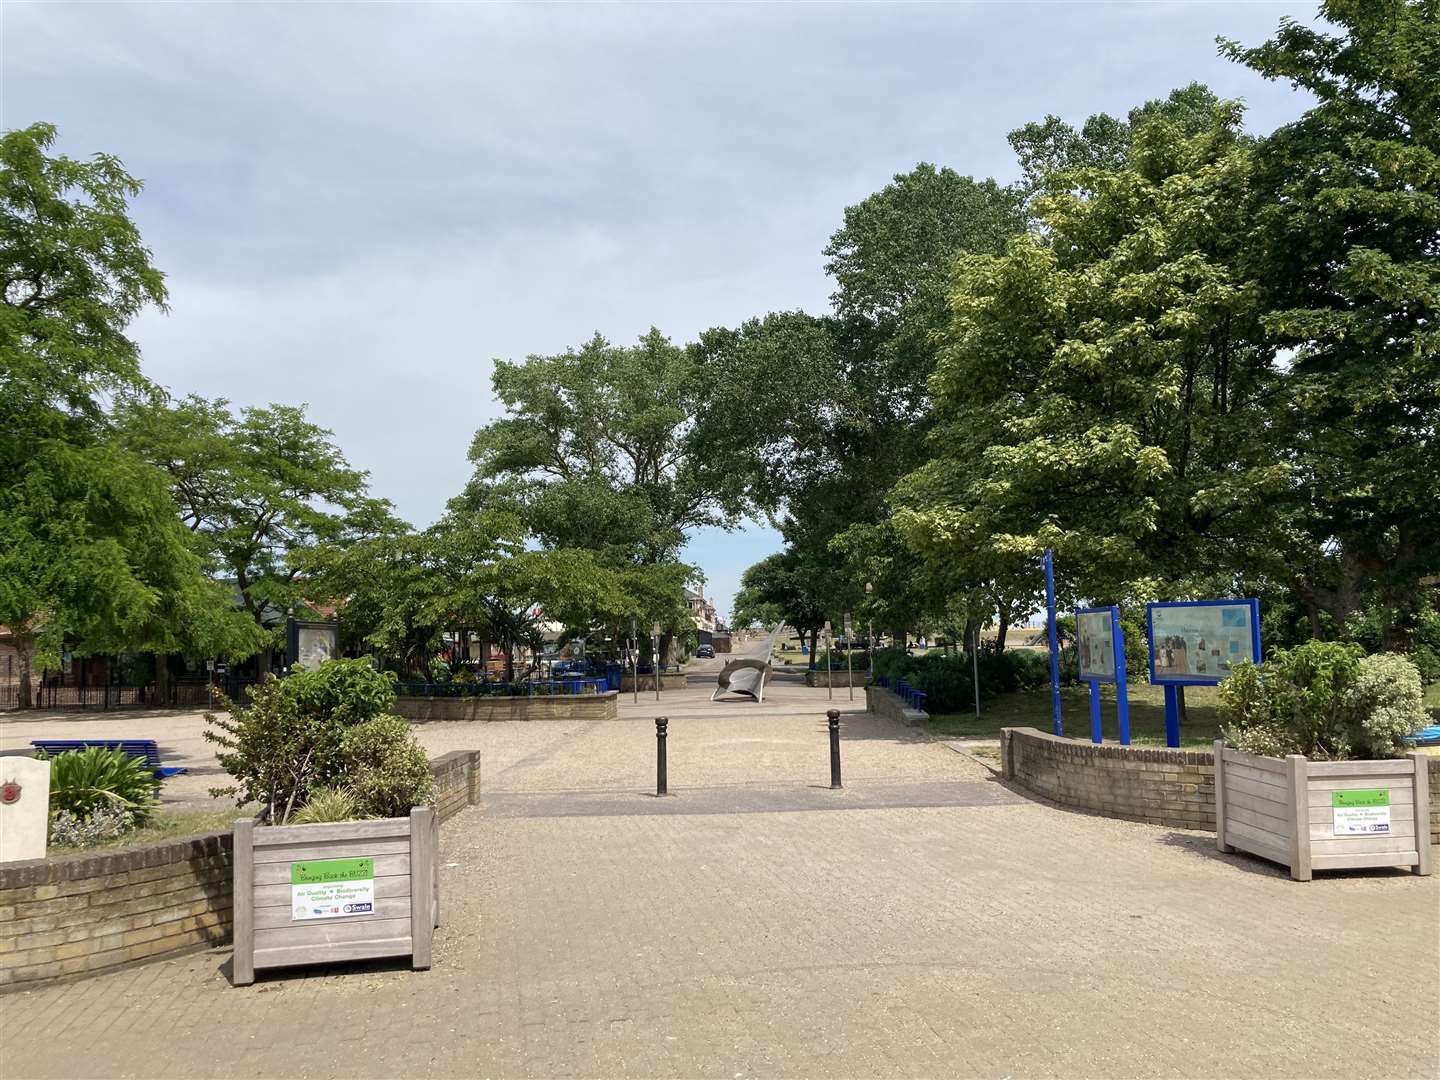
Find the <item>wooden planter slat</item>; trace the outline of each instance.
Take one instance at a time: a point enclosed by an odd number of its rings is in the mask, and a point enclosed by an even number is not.
[[[1310,762],[1298,754],[1279,759],[1247,754],[1215,742],[1215,790],[1218,848],[1223,851],[1244,850],[1287,866],[1295,880],[1310,880],[1313,870],[1389,866],[1412,867],[1419,875],[1431,873],[1432,859],[1429,830],[1428,766],[1426,757],[1415,752],[1404,759],[1377,761]],[[1385,788],[1388,794],[1390,832],[1339,836],[1334,831],[1334,792]]]
[[[415,808],[407,819],[256,828],[251,820],[236,822],[234,842],[234,880],[235,890],[233,979],[237,986],[253,982],[256,970],[301,964],[409,955],[416,970],[430,967],[433,930],[438,924],[438,819],[431,808]],[[374,911],[365,914],[294,920],[291,863],[367,857],[372,860]]]

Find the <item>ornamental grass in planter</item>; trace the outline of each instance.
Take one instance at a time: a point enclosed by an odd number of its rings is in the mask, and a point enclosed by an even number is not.
[[[410,956],[414,969],[429,968],[433,930],[438,923],[438,821],[432,808],[433,778],[427,759],[404,720],[390,714],[395,694],[389,677],[374,671],[366,661],[337,660],[257,686],[249,706],[227,703],[228,717],[207,716],[213,729],[205,735],[221,747],[220,762],[236,783],[211,793],[234,795],[238,804],[260,803],[260,820],[242,819],[234,826],[234,984],[252,983],[256,969],[379,957]]]
[[[1223,739],[1215,742],[1217,844],[1222,851],[1244,850],[1287,866],[1295,880],[1311,880],[1313,870],[1389,866],[1409,867],[1421,874],[1431,873],[1432,857],[1429,830],[1428,759],[1407,751],[1406,739],[1428,723],[1419,673],[1410,661],[1396,654],[1365,655],[1357,645],[1312,641],[1291,650],[1278,651],[1262,665],[1241,664],[1219,689]]]

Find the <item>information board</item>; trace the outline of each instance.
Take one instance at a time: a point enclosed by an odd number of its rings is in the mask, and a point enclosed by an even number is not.
[[[372,858],[349,858],[291,863],[292,893],[292,919],[296,921],[369,915],[375,912],[374,865]]]
[[[1147,610],[1151,679],[1153,683],[1188,684],[1212,684],[1225,680],[1241,660],[1260,661],[1258,600],[1249,599],[1233,600],[1151,603]]]
[[[1118,621],[1118,610],[1112,607],[1077,610],[1077,653],[1079,676],[1082,680],[1114,681],[1116,677],[1116,629]]]

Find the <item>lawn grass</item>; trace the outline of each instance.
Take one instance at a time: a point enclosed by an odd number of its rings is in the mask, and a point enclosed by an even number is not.
[[[945,736],[998,738],[1000,727],[1033,727],[1046,732],[1053,731],[1050,689],[1008,694],[982,701],[978,720],[973,711],[932,715],[927,730]],[[1129,686],[1129,708],[1132,744],[1165,746],[1164,692],[1161,686],[1137,684]],[[1217,693],[1213,687],[1186,687],[1187,718],[1181,724],[1182,747],[1210,747],[1218,736]],[[1061,688],[1062,710],[1065,736],[1086,740],[1090,739],[1089,686]],[[1102,733],[1106,742],[1118,741],[1115,687],[1102,686]]]
[[[1031,726],[1047,732],[1053,730],[1049,687],[1036,691],[1012,693],[982,702],[979,720],[972,711],[932,715],[927,730],[942,736],[998,738],[1000,727]],[[1165,746],[1164,690],[1160,685],[1130,684],[1128,693],[1132,744]],[[1193,686],[1186,688],[1187,717],[1181,724],[1181,747],[1209,748],[1220,735],[1217,712],[1218,694],[1214,687]],[[1090,736],[1089,695],[1088,685],[1062,688],[1062,712],[1065,736],[1088,740]],[[1102,734],[1106,742],[1118,741],[1115,686],[1102,686]],[[1425,705],[1435,719],[1440,722],[1440,683],[1426,687]]]
[[[156,813],[147,824],[118,837],[85,846],[67,846],[51,845],[47,854],[60,855],[142,845],[229,830],[237,819],[246,815],[239,809],[229,807],[222,809],[185,809],[163,810]]]

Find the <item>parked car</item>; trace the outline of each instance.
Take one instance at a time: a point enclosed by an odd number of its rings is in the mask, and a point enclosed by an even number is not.
[[[716,654],[712,645],[702,644],[697,647],[694,654],[696,658],[713,658]]]

